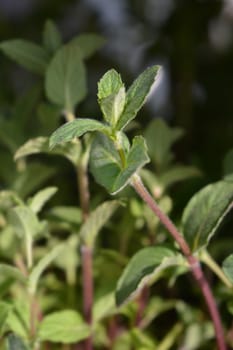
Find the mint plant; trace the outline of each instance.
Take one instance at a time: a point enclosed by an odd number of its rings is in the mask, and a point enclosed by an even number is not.
[[[140,170],[149,160],[145,141],[142,136],[135,136],[131,144],[123,131],[127,124],[135,118],[150,90],[158,71],[158,66],[153,66],[142,73],[125,93],[125,88],[120,76],[115,70],[108,71],[98,83],[98,101],[103,114],[104,123],[89,119],[77,119],[59,128],[50,138],[50,144],[51,148],[60,143],[70,141],[75,137],[79,137],[88,132],[98,131],[98,135],[94,138],[90,155],[90,169],[97,182],[103,186],[112,194],[116,194],[129,184],[133,187],[138,194],[158,217],[179,246],[190,267],[192,273],[202,291],[215,327],[216,337],[219,349],[226,349],[223,330],[217,307],[210,288],[201,268],[199,260],[194,254],[206,246],[232,205],[233,188],[231,183],[224,181],[211,185],[195,196],[185,210],[183,217],[183,236],[168,217],[160,209],[154,199],[145,188],[139,174]],[[177,262],[172,251],[154,250],[154,258],[149,249],[138,254],[127,268],[119,281],[116,294],[117,303],[120,304],[133,293],[142,282],[145,276],[149,274],[154,270],[161,269]],[[198,210],[200,215],[193,217]],[[214,204],[214,210],[209,213]]]
[[[204,187],[192,197],[184,210],[181,220],[176,227],[169,217],[174,202],[169,190],[173,184],[202,174],[196,167],[177,164],[172,151],[172,145],[184,134],[180,128],[171,128],[161,119],[152,120],[142,133],[131,138],[128,133],[135,134],[134,121],[145,102],[161,68],[157,66],[148,67],[127,90],[120,74],[111,68],[99,81],[97,97],[103,120],[75,116],[81,102],[87,94],[86,71],[85,60],[104,44],[104,40],[96,34],[82,34],[64,44],[57,28],[52,21],[46,21],[41,45],[19,39],[0,42],[0,51],[36,75],[45,88],[35,86],[9,110],[10,120],[1,117],[0,144],[5,147],[5,167],[1,179],[7,190],[0,191],[1,263],[0,293],[2,297],[0,305],[0,330],[2,338],[0,348],[29,350],[46,349],[108,349],[115,350],[130,349],[164,350],[176,347],[198,349],[209,344],[211,349],[215,336],[217,349],[226,350],[226,341],[231,345],[231,340],[225,336],[218,309],[212,291],[202,270],[201,263],[206,264],[223,284],[224,296],[218,292],[218,299],[228,303],[228,311],[232,313],[231,293],[233,284],[232,269],[232,254],[226,257],[221,268],[210,255],[209,246],[231,209],[233,193],[232,176],[232,150],[224,160],[224,176],[222,180]],[[211,323],[205,316],[204,310],[175,296],[168,299],[160,292],[165,279],[170,287],[182,275],[191,272],[201,291],[210,313]],[[151,334],[147,329],[162,315],[171,310],[177,314],[177,320],[170,328]],[[67,185],[70,181],[62,171],[69,166],[77,182],[71,185],[77,188],[77,204],[69,203]],[[158,294],[150,292],[151,286],[159,281]],[[54,187],[58,174],[62,174],[62,183]],[[61,114],[67,123],[59,127]],[[116,195],[115,199],[106,199],[107,194]],[[26,128],[33,115],[33,122],[30,128]],[[64,161],[58,167],[56,159]],[[90,182],[93,176],[97,185]],[[11,160],[14,155],[15,165]]]

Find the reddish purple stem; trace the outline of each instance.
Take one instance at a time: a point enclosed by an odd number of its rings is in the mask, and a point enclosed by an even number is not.
[[[187,243],[181,234],[173,223],[167,215],[163,213],[153,198],[147,190],[139,177],[135,176],[131,184],[134,188],[137,193],[150,208],[173,237],[178,244],[181,250],[187,259],[190,265],[192,274],[200,287],[204,297],[209,310],[210,315],[212,319],[214,325],[216,338],[219,350],[226,350],[226,346],[224,338],[224,333],[218,309],[214,298],[208,283],[204,275],[199,262],[193,255]]]

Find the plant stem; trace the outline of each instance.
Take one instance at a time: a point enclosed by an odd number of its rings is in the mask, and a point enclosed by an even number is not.
[[[82,161],[81,163],[77,168],[77,176],[79,195],[80,201],[80,205],[82,210],[82,214],[83,220],[84,222],[86,220],[89,214],[89,204],[90,200],[89,187],[89,181],[87,173],[87,169],[86,164],[82,164]]]
[[[26,240],[25,245],[26,243],[26,249],[27,265],[27,269],[30,270],[32,268],[33,264],[33,252],[32,245],[33,247],[33,242],[31,238],[32,237],[27,237]]]
[[[92,260],[92,249],[89,247],[84,245],[81,247],[82,267],[82,274],[83,296],[83,310],[85,319],[87,323],[91,326],[92,324],[92,317],[93,295],[93,281]],[[87,350],[91,350],[92,348],[92,337],[90,336],[89,338],[85,340],[85,349]]]
[[[169,232],[178,244],[181,250],[185,256],[191,268],[191,271],[201,290],[205,299],[207,305],[214,325],[216,337],[217,342],[219,350],[226,350],[226,346],[224,338],[224,333],[217,306],[210,288],[208,283],[204,275],[199,262],[196,258],[192,253],[187,243],[181,234],[173,223],[167,215],[163,213],[153,198],[147,190],[138,175],[134,175],[132,179],[131,184],[137,193],[143,200],[151,209],[154,213],[159,218],[161,222]]]
[[[83,299],[83,311],[85,320],[91,327],[92,323],[93,292],[94,288],[93,283],[93,273],[92,269],[93,261],[93,255],[92,248],[82,244],[81,249],[82,273]],[[77,168],[77,177],[79,194],[83,220],[85,222],[89,215],[90,198],[89,189],[89,182],[87,170],[88,156],[84,154],[83,158],[80,162]],[[84,350],[92,350],[93,348],[92,338],[91,336],[84,341]]]

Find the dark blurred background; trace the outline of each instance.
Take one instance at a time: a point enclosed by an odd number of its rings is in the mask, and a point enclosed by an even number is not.
[[[93,117],[93,113],[98,113],[95,94],[97,81],[106,70],[113,67],[120,71],[124,80],[130,83],[147,65],[160,64],[164,67],[159,86],[148,103],[147,111],[149,118],[164,117],[171,125],[182,126],[186,131],[186,136],[177,149],[178,155],[184,161],[197,163],[211,182],[221,176],[222,158],[233,145],[233,0],[109,0],[0,0],[0,39],[23,38],[39,42],[45,20],[49,18],[55,21],[65,40],[69,40],[72,36],[86,32],[95,32],[103,35],[107,40],[106,45],[88,61],[90,94],[81,107],[81,111],[85,111],[85,115]],[[22,69],[1,54],[0,59],[0,79],[1,83],[0,98],[1,105],[12,102],[32,85],[36,77]]]

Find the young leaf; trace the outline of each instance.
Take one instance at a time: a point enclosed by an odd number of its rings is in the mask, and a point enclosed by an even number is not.
[[[42,208],[49,199],[56,193],[58,189],[55,187],[48,187],[36,193],[29,201],[29,206],[35,214],[39,213]]]
[[[222,267],[225,274],[232,284],[233,284],[233,254],[229,255],[223,262],[223,263]]]
[[[126,159],[126,163],[123,168],[120,157],[117,151],[113,142],[107,137],[103,135],[98,135],[95,139],[92,146],[90,157],[90,161],[91,171],[93,175],[98,183],[106,188],[111,194],[115,194],[121,190],[130,182],[131,176],[135,173],[144,165],[149,161],[146,151],[146,146],[143,138],[139,136],[134,138],[132,146],[127,155]]]
[[[50,101],[64,108],[68,111],[72,112],[76,104],[81,101],[85,97],[86,93],[86,75],[85,68],[83,63],[82,56],[80,49],[76,46],[71,44],[67,44],[59,49],[55,55],[47,68],[45,86],[47,96]]]
[[[126,159],[126,165],[114,182],[114,185],[112,189],[112,194],[114,194],[118,192],[122,189],[129,183],[132,176],[136,173],[146,164],[150,161],[147,152],[147,147],[144,138],[141,136],[135,136],[133,140],[133,142]]]
[[[233,182],[220,181],[219,182],[206,186],[192,197],[185,209],[182,218],[182,223],[183,233],[192,250],[195,251],[203,247],[207,246],[211,238],[217,231],[223,220],[232,207],[233,195]]]
[[[11,40],[5,41],[0,44],[0,49],[9,57],[25,68],[33,72],[40,74],[44,74],[49,60],[49,56],[46,50],[40,46],[31,42],[24,40],[18,39],[14,39],[16,40]]]
[[[134,293],[139,291],[149,282],[150,278],[162,270],[177,263],[177,257],[172,250],[161,246],[151,247],[144,248],[135,254],[132,258],[129,263],[126,267],[117,284],[116,295],[116,301],[117,305],[119,305],[126,301]]]
[[[21,338],[17,335],[13,334],[10,334],[7,338],[7,350],[29,350],[29,349],[25,344]]]
[[[67,123],[63,125],[59,128],[51,135],[50,140],[50,147],[52,148],[58,144],[70,141],[74,139],[75,138],[79,137],[88,132],[97,131],[108,132],[108,127],[102,123],[98,121],[93,119],[84,118],[82,119],[76,119]]]
[[[117,94],[118,93],[120,89],[124,87],[120,74],[118,73],[113,69],[112,69],[108,71],[107,71],[98,83],[98,100],[101,101],[101,100],[106,98],[113,94]]]
[[[71,343],[75,343],[87,338],[90,334],[90,329],[88,325],[84,322],[82,318],[77,312],[70,310],[63,310],[65,311],[55,312],[45,317],[40,325],[38,333],[39,339],[42,341],[46,341],[63,343],[67,344]]]
[[[31,294],[34,294],[36,291],[38,282],[41,275],[44,271],[51,263],[61,252],[64,248],[64,245],[62,244],[60,245],[55,247],[37,263],[31,272],[28,279],[28,288]]]
[[[43,34],[43,43],[48,52],[52,54],[56,52],[62,45],[62,39],[60,34],[55,24],[52,20],[47,20],[45,23]]]
[[[121,161],[120,157],[115,147],[113,142],[109,138],[102,134],[98,134],[94,140],[91,150],[90,157],[90,165],[92,174],[95,178],[96,182],[103,186],[110,192],[111,192],[116,178],[119,174],[121,170],[121,164],[120,166]]]
[[[49,144],[49,138],[45,137],[38,137],[28,141],[19,148],[15,154],[14,159],[17,160],[20,158],[35,154],[43,153],[55,155],[60,155],[65,157],[70,161],[71,161],[74,166],[76,166],[80,157],[81,151],[81,145],[79,141],[77,139],[75,143],[69,143],[56,145],[53,149],[50,149]]]
[[[123,112],[117,123],[116,128],[119,130],[123,129],[129,122],[135,118],[138,112],[141,108],[145,102],[146,98],[147,97],[154,82],[160,66],[153,66],[148,68],[142,73],[139,76],[133,83],[127,92],[126,97],[126,104]]]
[[[106,223],[113,214],[118,207],[119,206],[119,202],[115,201],[108,201],[103,203],[95,209],[81,227],[80,231],[80,235],[87,246],[93,247],[97,235],[101,229]]]
[[[112,94],[107,97],[100,100],[99,101],[100,106],[105,120],[113,127],[115,126],[123,111],[125,104],[126,96],[124,87],[121,87],[117,93]]]
[[[37,216],[35,214],[29,207],[25,206],[17,206],[9,211],[9,219],[10,223],[13,227],[17,235],[21,238],[30,238],[34,237],[40,233],[44,227],[44,224],[38,220]]]
[[[79,35],[71,40],[71,43],[75,45],[80,48],[82,55],[83,59],[86,59],[90,57],[96,51],[101,48],[104,44],[106,40],[101,36],[97,34],[93,33],[86,33],[88,34],[83,34]]]

